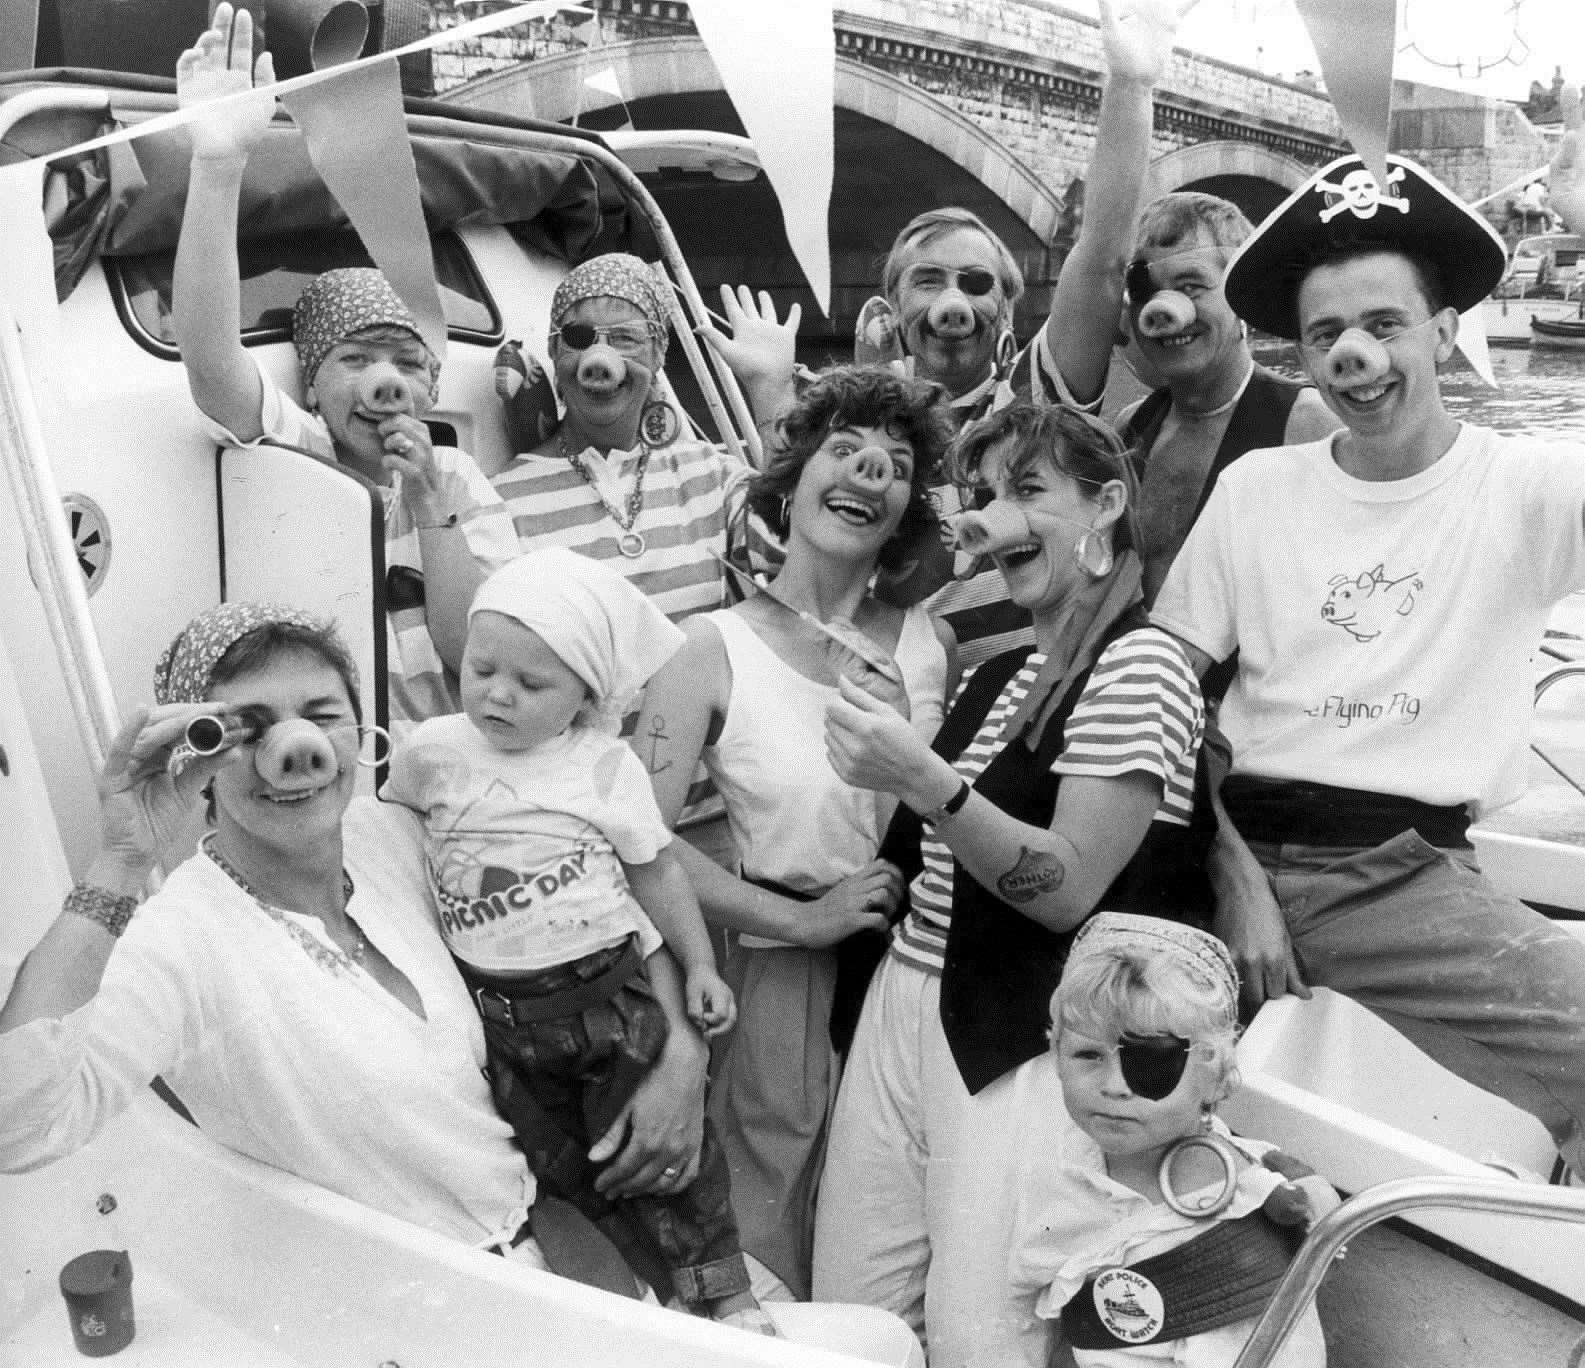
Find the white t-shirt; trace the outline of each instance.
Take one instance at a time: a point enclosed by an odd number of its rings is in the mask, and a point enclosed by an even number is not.
[[[25,1171],[79,1149],[157,1075],[164,1076],[212,1140],[368,1205],[470,1244],[516,1232],[534,1198],[534,1181],[505,1121],[496,1113],[484,1075],[485,1051],[479,1016],[434,928],[417,821],[401,809],[357,798],[344,819],[344,860],[356,888],[347,909],[370,942],[407,978],[422,1000],[422,1018],[403,1006],[364,971],[337,955],[318,918],[281,913],[273,919],[203,853],[182,864],[138,911],[112,953],[99,991],[89,1003],[61,1019],[38,1020],[0,1035],[0,1171]]]
[[[1524,790],[1534,680],[1529,664],[1555,602],[1585,583],[1585,447],[1512,439],[1465,424],[1450,450],[1426,471],[1398,481],[1362,482],[1339,469],[1327,441],[1250,453],[1224,472],[1163,585],[1151,620],[1220,661],[1239,649],[1239,671],[1222,707],[1219,723],[1233,745],[1235,773],[1369,790],[1444,805],[1470,803],[1476,815],[1517,798]]]
[[[397,748],[382,796],[416,810],[425,820],[429,871],[442,935],[455,956],[486,973],[520,974],[557,966],[621,943],[637,931],[646,958],[663,941],[631,894],[621,864],[649,864],[672,839],[661,817],[640,759],[618,738],[578,725],[527,752],[503,752],[491,746],[464,714],[425,721]]]
[[[392,732],[399,736],[423,718],[459,711],[454,678],[446,669],[430,638],[425,606],[394,598],[387,606],[388,706]],[[506,564],[518,555],[518,542],[511,518],[494,488],[467,454],[453,447],[433,447],[434,456],[469,549],[485,575]],[[203,429],[218,445],[248,448],[270,443],[296,446],[334,462],[334,444],[324,420],[300,407],[261,369],[263,392],[261,414],[262,437],[243,443],[221,425],[200,413]],[[398,566],[423,574],[419,531],[400,493],[400,473],[391,486],[383,486],[387,579]]]

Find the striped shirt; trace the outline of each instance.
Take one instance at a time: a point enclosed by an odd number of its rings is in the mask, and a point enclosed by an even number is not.
[[[974,557],[959,556],[958,574],[968,576],[948,583],[926,601],[932,615],[945,619],[957,635],[959,659],[966,675],[986,660],[1015,647],[1033,642],[1029,613],[1009,600],[1001,572],[989,563],[973,574]],[[991,376],[980,386],[952,401],[949,412],[960,427],[998,411],[1016,400],[1030,400],[1041,405],[1061,405],[1098,414],[1101,398],[1082,405],[1075,401],[1052,356],[1043,326],[1003,373]],[[960,490],[946,484],[935,491],[944,518],[963,510]]]
[[[1163,782],[1163,797],[1154,819],[1187,827],[1192,813],[1195,766],[1204,726],[1204,711],[1197,681],[1183,648],[1163,631],[1144,627],[1115,639],[1102,653],[1065,728],[1063,750],[1051,766],[1054,775],[1111,778],[1141,771]],[[925,867],[910,887],[910,911],[893,936],[891,954],[933,976],[941,974],[952,905],[955,860],[947,845],[927,830],[920,847]],[[973,785],[1003,747],[1005,727],[1027,694],[1046,657],[1035,651],[1004,688],[973,739],[954,764],[960,776]]]
[[[400,473],[379,490],[383,501],[386,576],[387,670],[388,724],[398,740],[419,720],[461,711],[456,679],[440,660],[429,632],[422,587],[423,573],[419,534],[412,514],[400,496]],[[433,447],[434,458],[446,488],[445,505],[456,512],[470,552],[485,575],[505,565],[518,554],[514,532],[500,498],[470,456],[454,447]],[[220,424],[200,413],[205,432],[221,446],[248,448],[269,444],[294,447],[335,462],[334,442],[322,418],[303,409],[261,368],[263,389],[260,421],[263,435],[249,442],[240,441]]]
[[[619,544],[625,533],[606,505],[625,511],[632,496],[641,447],[629,452],[614,449],[604,458],[589,447],[581,455],[589,480],[562,457],[522,453],[493,481],[513,520],[521,551],[556,545],[613,565],[674,621],[725,606],[723,570],[715,556],[726,554],[729,504],[749,473],[746,464],[705,441],[679,441],[652,451],[643,478],[642,499],[631,529],[643,539],[643,551],[635,557],[623,556]]]

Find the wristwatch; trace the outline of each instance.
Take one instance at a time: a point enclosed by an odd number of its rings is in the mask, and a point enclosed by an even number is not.
[[[944,818],[957,814],[966,803],[972,790],[968,780],[960,780],[959,787],[947,800],[937,807],[919,814],[920,819],[926,826],[933,826]]]

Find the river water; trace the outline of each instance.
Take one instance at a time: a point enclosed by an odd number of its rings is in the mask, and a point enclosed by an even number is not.
[[[1534,351],[1528,348],[1492,348],[1492,366],[1501,389],[1493,391],[1464,366],[1443,376],[1443,391],[1449,407],[1458,417],[1508,433],[1585,442],[1585,351],[1565,352]]]

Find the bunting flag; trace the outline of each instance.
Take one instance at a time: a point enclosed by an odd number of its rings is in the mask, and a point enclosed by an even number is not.
[[[1386,185],[1386,166],[1392,97],[1392,70],[1396,44],[1396,0],[1295,0],[1318,56],[1327,90],[1351,145],[1380,185]]]
[[[1500,385],[1495,376],[1490,357],[1488,339],[1485,327],[1483,305],[1478,305],[1460,316],[1456,345],[1485,384],[1492,389],[1501,389]]]
[[[406,129],[398,65],[394,58],[349,70],[345,77],[292,91],[281,99],[305,138],[310,160],[351,221],[373,261],[414,314],[424,340],[436,358],[443,361],[446,353],[446,328],[421,201],[415,161]]]
[[[822,312],[829,316],[831,281],[828,217],[833,176],[835,43],[832,0],[778,0],[754,4],[752,22],[745,22],[743,0],[690,0],[690,12],[779,201],[788,240]]]
[[[602,92],[609,94],[620,100],[623,99],[623,94],[615,67],[610,66],[584,78],[584,84]]]

